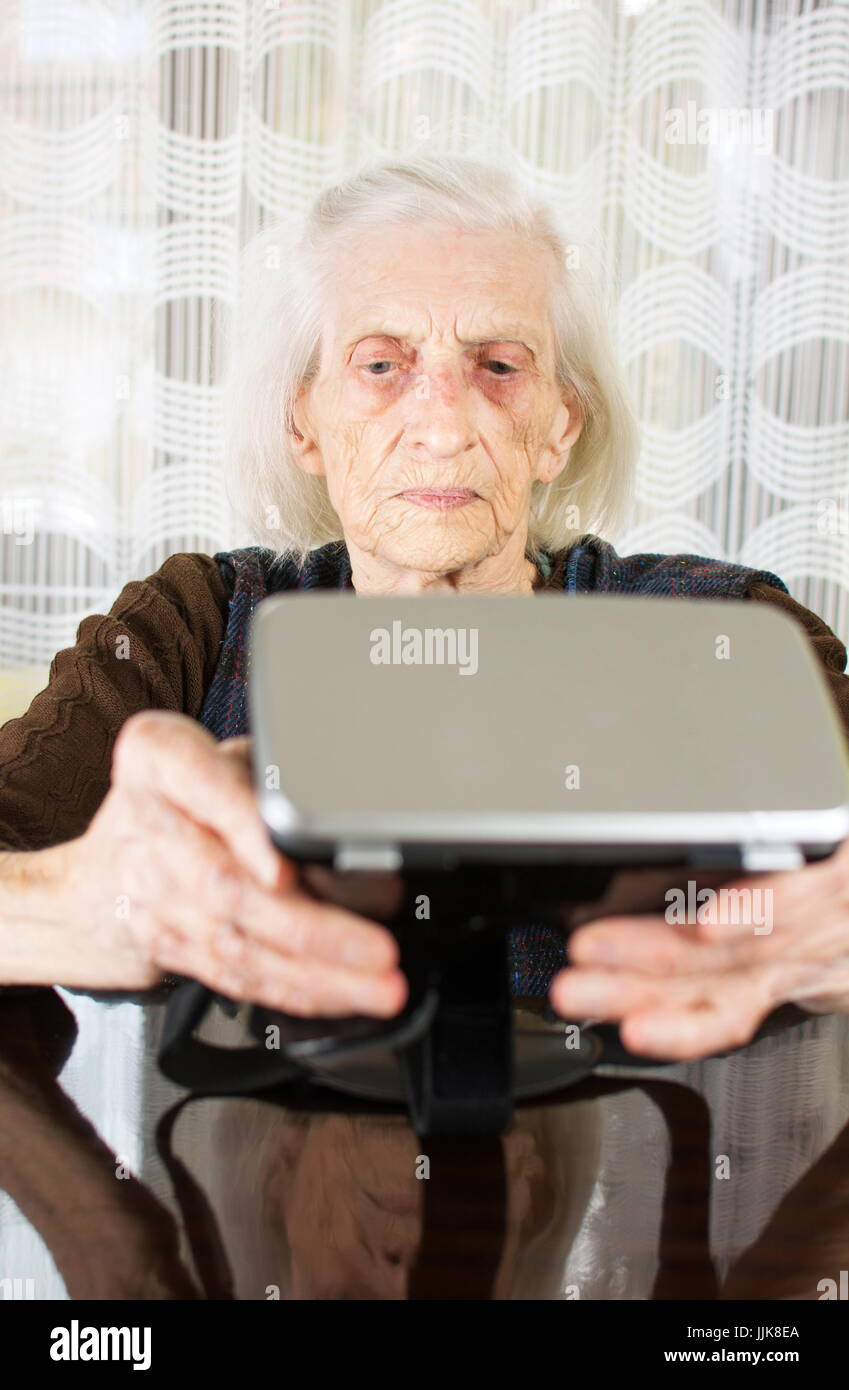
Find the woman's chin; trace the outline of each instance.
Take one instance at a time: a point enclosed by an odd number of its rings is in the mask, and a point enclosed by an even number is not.
[[[414,573],[432,576],[448,576],[473,567],[487,555],[486,549],[480,547],[436,546],[419,543],[393,546],[382,552],[385,560]]]
[[[394,565],[419,573],[448,575],[476,565],[493,553],[493,537],[473,531],[452,512],[428,512],[424,517],[413,519],[410,525],[394,529],[377,548],[376,557]]]

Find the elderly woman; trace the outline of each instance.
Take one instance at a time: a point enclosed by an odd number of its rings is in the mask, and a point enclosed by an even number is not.
[[[74,647],[56,655],[47,687],[0,736],[0,983],[135,989],[151,987],[167,972],[190,975],[223,993],[302,1015],[395,1015],[407,997],[396,945],[375,901],[344,905],[308,888],[266,837],[252,791],[245,707],[245,644],[250,614],[266,594],[288,588],[348,588],[359,594],[606,592],[745,598],[782,607],[805,627],[849,724],[845,648],[821,620],[794,602],[777,576],[696,556],[619,556],[597,533],[614,525],[629,491],[637,436],[585,253],[562,237],[552,213],[505,174],[470,160],[421,158],[374,166],[321,194],[296,234],[283,227],[264,231],[247,253],[242,325],[233,344],[227,459],[258,542],[227,555],[177,554],[148,578],[127,584],[107,616],[85,618]],[[689,1059],[747,1041],[769,1010],[791,999],[817,1010],[849,1010],[849,841],[830,860],[772,877],[774,931],[764,936],[740,926],[680,929],[659,918],[597,920],[572,936],[568,969],[560,948],[532,928],[516,946],[517,992],[546,992],[562,1015],[617,1020],[625,1045],[643,1054]]]

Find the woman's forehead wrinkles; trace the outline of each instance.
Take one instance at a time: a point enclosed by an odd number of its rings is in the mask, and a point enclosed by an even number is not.
[[[504,320],[483,320],[469,326],[453,322],[447,335],[464,347],[482,346],[488,343],[512,343],[525,348],[535,357],[544,349],[537,326]],[[373,317],[348,326],[345,332],[343,346],[346,351],[352,349],[360,342],[372,339],[392,339],[404,344],[417,346],[433,335],[433,324],[417,325],[397,319]],[[460,336],[458,328],[466,332],[470,336]]]
[[[357,261],[348,245],[336,263],[336,288],[327,305],[326,339],[331,359],[347,363],[359,343],[367,339],[394,339],[406,350],[437,339],[465,349],[489,343],[515,343],[528,352],[534,364],[541,365],[553,355],[554,337],[550,313],[548,264],[530,256],[527,263],[518,265],[514,256],[504,265],[501,257],[484,259],[479,279],[461,259],[453,266],[449,247],[440,261],[424,254],[417,262],[397,258],[394,247],[383,257],[379,243],[371,245],[372,259]]]

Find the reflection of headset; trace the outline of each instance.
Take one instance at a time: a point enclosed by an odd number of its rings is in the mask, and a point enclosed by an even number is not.
[[[383,1103],[348,1092],[280,1050],[265,1048],[266,1030],[278,1017],[285,1028],[303,1029],[302,1048],[310,1054],[309,1021],[287,1019],[257,1007],[250,1008],[248,1027],[257,1044],[251,1047],[225,1048],[192,1037],[217,997],[195,982],[186,982],[171,1000],[160,1046],[160,1066],[169,1077],[193,1090],[169,1108],[156,1127],[156,1147],[170,1180],[204,1298],[233,1300],[234,1278],[212,1206],[198,1182],[172,1150],[173,1126],[185,1106],[195,1099],[247,1095],[300,1112],[348,1114],[402,1114],[410,1107],[401,1101]],[[709,1251],[708,1218],[711,1181],[710,1118],[703,1098],[681,1083],[624,1075],[617,1077],[590,1075],[599,1062],[632,1071],[647,1064],[622,1048],[616,1027],[597,1024],[592,1031],[592,1054],[573,1074],[577,1087],[527,1098],[536,1107],[641,1088],[656,1102],[668,1124],[671,1151],[665,1186],[658,1269],[651,1298],[716,1298],[717,1282]],[[476,1115],[483,1132],[426,1140],[428,1153],[442,1144],[445,1158],[438,1166],[444,1181],[425,1183],[425,1205],[421,1247],[408,1285],[410,1299],[489,1297],[498,1265],[494,1241],[487,1242],[488,1258],[472,1271],[463,1260],[453,1272],[446,1263],[446,1231],[460,1231],[468,1203],[468,1170],[489,1173],[487,1188],[493,1208],[493,1226],[506,1219],[506,1187],[497,1112],[491,1102],[481,1102]],[[396,1019],[387,1022],[378,1041],[373,1034],[348,1044],[351,1056],[419,1041],[433,1019],[434,993],[428,992]],[[773,1013],[755,1036],[759,1039],[805,1020],[808,1015],[791,1005]],[[686,1292],[682,1292],[680,1257],[682,1234],[689,1246]],[[476,1114],[463,1094],[460,1109],[465,1131]],[[232,1017],[240,1006],[219,998],[216,1002]],[[435,1113],[451,1115],[442,1098]]]

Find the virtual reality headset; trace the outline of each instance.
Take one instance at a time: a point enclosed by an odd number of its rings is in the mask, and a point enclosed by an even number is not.
[[[331,863],[338,869],[447,868],[466,865],[671,864],[753,871],[783,868],[829,855],[849,831],[849,771],[845,733],[809,641],[793,620],[754,601],[561,595],[376,598],[310,592],[270,597],[255,614],[251,656],[250,715],[257,789],[264,822],[280,850],[293,858]]]

